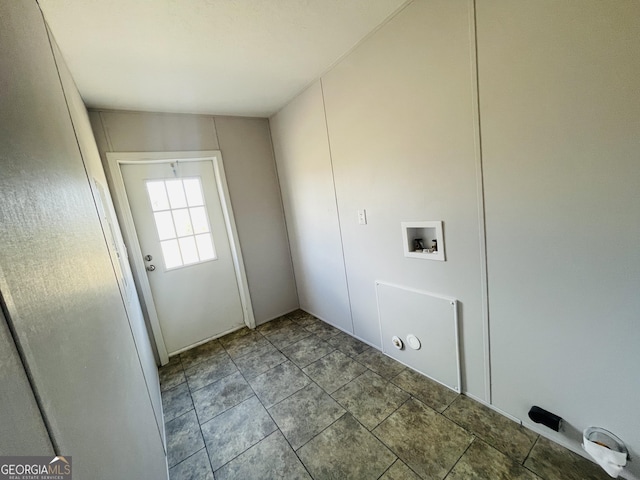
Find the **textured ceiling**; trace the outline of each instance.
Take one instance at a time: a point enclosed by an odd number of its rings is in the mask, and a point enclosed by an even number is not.
[[[408,0],[38,0],[83,98],[88,106],[118,109],[259,116],[268,116],[278,110],[402,6]]]

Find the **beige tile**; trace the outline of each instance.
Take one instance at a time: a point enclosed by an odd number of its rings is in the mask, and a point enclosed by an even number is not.
[[[473,436],[452,422],[417,400],[412,398],[405,403],[394,413],[378,426],[373,432],[386,445],[415,472],[424,478],[433,478],[442,479],[459,459],[473,440]]]
[[[546,480],[606,480],[610,478],[598,465],[567,449],[543,437],[539,437],[524,465],[529,469]]]
[[[524,461],[538,436],[536,433],[479,403],[461,394],[454,401],[443,414],[456,423],[479,437],[501,452],[511,457],[520,463]]]
[[[393,383],[438,412],[442,412],[451,404],[458,394],[446,387],[410,369],[406,369],[396,376],[391,379]]]
[[[476,438],[472,444],[455,466],[446,478],[446,480],[465,480],[469,479],[486,480],[541,480],[537,476],[517,462],[480,440]]]

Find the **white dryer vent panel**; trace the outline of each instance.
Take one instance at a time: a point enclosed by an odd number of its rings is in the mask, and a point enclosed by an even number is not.
[[[457,299],[376,281],[376,288],[382,345],[383,352],[412,368],[460,393],[461,387],[457,318]],[[401,347],[396,339],[402,340]]]

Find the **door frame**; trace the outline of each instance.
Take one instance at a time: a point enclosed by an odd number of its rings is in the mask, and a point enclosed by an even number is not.
[[[124,183],[121,166],[128,164],[139,164],[166,163],[171,160],[181,163],[200,161],[210,161],[213,168],[229,241],[243,314],[243,319],[246,326],[252,329],[256,326],[244,263],[229,193],[221,152],[217,150],[205,151],[147,152],[106,152],[107,160],[107,168],[113,184],[114,201],[121,217],[123,234],[127,246],[131,253],[129,258],[138,290],[143,298],[143,309],[148,318],[156,345],[163,365],[168,362],[168,355],[144,262]],[[215,335],[188,347],[190,348],[206,342],[221,335]]]

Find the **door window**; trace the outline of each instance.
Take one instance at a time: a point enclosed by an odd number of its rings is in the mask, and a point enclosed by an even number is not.
[[[202,185],[199,177],[192,178],[157,180],[150,180],[146,181],[147,190],[163,255],[166,270],[173,269],[217,259],[212,237],[202,190]]]

